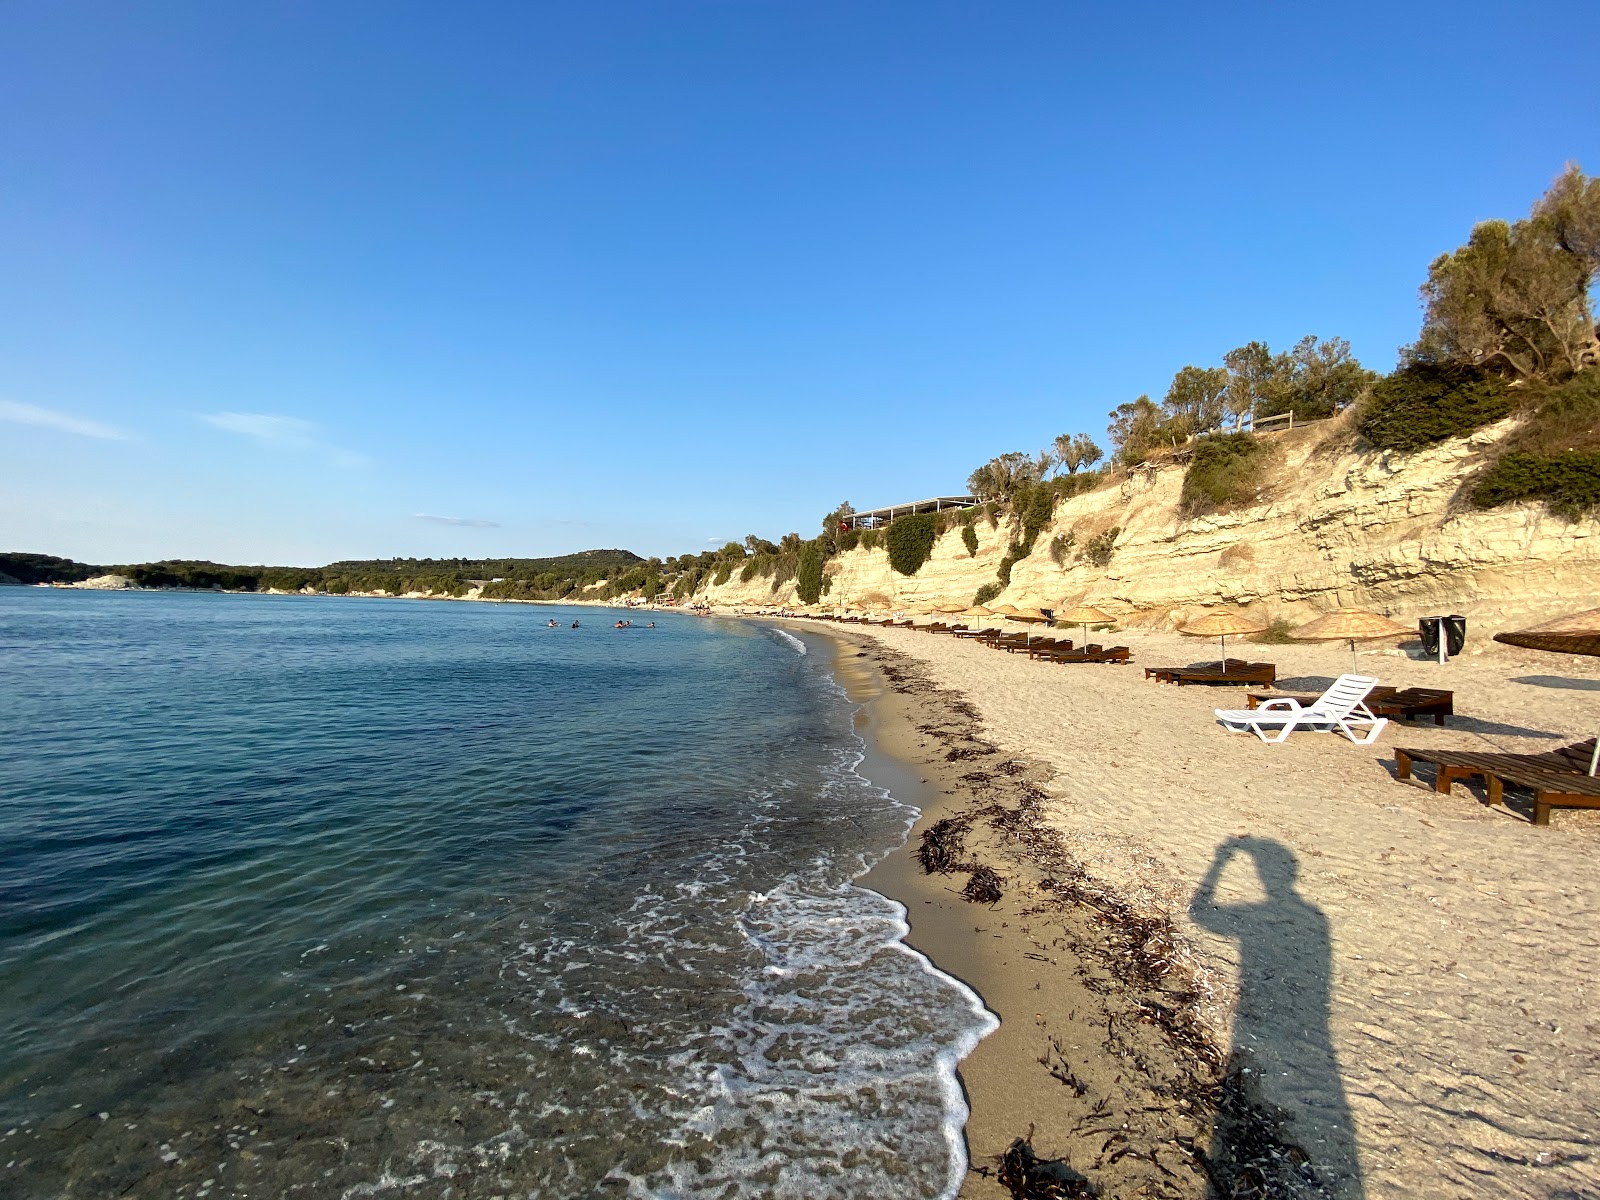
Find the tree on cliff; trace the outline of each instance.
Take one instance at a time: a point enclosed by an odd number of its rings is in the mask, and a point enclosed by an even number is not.
[[[1459,363],[1496,370],[1514,378],[1558,381],[1600,363],[1600,353],[1589,292],[1600,267],[1600,180],[1587,178],[1571,164],[1534,207],[1528,218],[1511,223],[1498,219],[1477,224],[1465,245],[1434,260],[1421,292],[1426,308],[1421,337],[1406,353],[1408,361]]]
[[[981,500],[1006,500],[1023,485],[1037,482],[1043,473],[1043,464],[1025,453],[1016,451],[997,456],[981,466],[968,477],[968,488],[972,495]]]
[[[1054,459],[1066,468],[1069,474],[1075,475],[1079,469],[1090,468],[1103,457],[1103,451],[1086,433],[1058,435],[1054,442]]]
[[[1224,398],[1230,377],[1226,367],[1203,368],[1187,365],[1176,372],[1163,403],[1166,418],[1164,425],[1169,440],[1182,441],[1193,435],[1210,431],[1221,423],[1224,413]]]
[[[1108,433],[1113,447],[1113,460],[1120,465],[1129,466],[1142,462],[1160,447],[1163,416],[1161,409],[1146,395],[1142,395],[1133,401],[1120,405],[1109,413]]]

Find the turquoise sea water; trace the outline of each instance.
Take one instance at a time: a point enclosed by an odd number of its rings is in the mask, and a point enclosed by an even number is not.
[[[817,648],[768,627],[657,614],[658,629],[613,630],[606,612],[528,606],[7,588],[0,592],[0,1184],[6,1196],[941,1196],[961,1171],[956,1060],[991,1023],[970,994],[901,945],[902,910],[849,880],[903,838],[912,811],[860,777],[851,709]]]

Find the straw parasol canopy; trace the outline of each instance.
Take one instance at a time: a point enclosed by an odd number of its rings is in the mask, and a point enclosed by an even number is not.
[[[1290,636],[1298,640],[1344,640],[1350,643],[1353,671],[1357,666],[1355,645],[1357,641],[1375,640],[1413,635],[1414,631],[1383,616],[1362,610],[1336,610],[1291,631]]]
[[[1180,628],[1181,633],[1193,636],[1218,636],[1221,640],[1222,662],[1226,670],[1226,636],[1248,634],[1261,632],[1267,627],[1256,619],[1234,611],[1216,611],[1205,615],[1187,623]]]
[[[992,610],[982,605],[973,605],[963,611],[961,615],[978,620],[994,615]]]
[[[1593,609],[1553,620],[1527,630],[1495,634],[1493,640],[1505,644],[1555,653],[1600,657],[1600,609]],[[1595,776],[1600,768],[1600,736],[1597,736],[1596,748],[1591,757],[1589,776]]]
[[[1493,640],[1504,644],[1556,653],[1600,657],[1600,609],[1593,609],[1553,620],[1527,630],[1495,634]]]
[[[1029,625],[1044,622],[1049,619],[1039,608],[1028,606],[1018,606],[1009,615],[1011,620],[1025,623]],[[1031,642],[1031,630],[1027,628],[1025,642]]]
[[[1078,605],[1056,613],[1055,619],[1057,623],[1078,624],[1082,627],[1083,639],[1087,643],[1087,625],[1092,624],[1114,624],[1114,618],[1096,607],[1084,605]]]

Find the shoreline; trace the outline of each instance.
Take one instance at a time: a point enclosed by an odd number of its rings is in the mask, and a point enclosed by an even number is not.
[[[854,882],[903,904],[909,929],[905,944],[974,991],[1000,1023],[955,1068],[969,1111],[963,1133],[969,1167],[957,1194],[965,1200],[993,1200],[1013,1194],[1008,1184],[1049,1178],[1085,1180],[1105,1195],[1207,1196],[1248,1170],[1277,1196],[1325,1194],[1265,1107],[1251,1100],[1225,1069],[1226,1054],[1200,1016],[1192,978],[1159,950],[1166,933],[1089,877],[1037,823],[1037,803],[1053,773],[988,742],[966,698],[935,686],[913,660],[857,632],[805,623],[833,652],[833,674],[858,708],[857,730],[866,747],[861,774],[922,811],[905,842]],[[928,832],[954,828],[963,867],[980,861],[1003,894],[976,904],[962,895],[974,872],[924,873],[916,855]]]

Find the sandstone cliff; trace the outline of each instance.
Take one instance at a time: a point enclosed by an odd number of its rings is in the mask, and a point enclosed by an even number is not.
[[[1206,517],[1184,518],[1179,510],[1183,465],[1143,468],[1059,505],[1029,557],[1014,565],[1009,588],[991,604],[1037,599],[1047,605],[1091,603],[1128,621],[1178,623],[1207,606],[1238,605],[1269,617],[1302,618],[1343,605],[1370,608],[1404,618],[1455,611],[1498,624],[1600,605],[1600,520],[1567,521],[1530,502],[1483,512],[1469,507],[1458,496],[1463,482],[1483,465],[1483,451],[1510,431],[1510,421],[1414,454],[1362,449],[1343,420],[1271,436],[1274,459],[1269,485],[1251,506]],[[894,573],[883,549],[847,551],[827,564],[832,587],[824,603],[883,609],[969,602],[979,587],[996,580],[996,567],[1013,535],[1008,520],[995,527],[979,518],[977,555],[970,557],[957,529],[940,537],[928,561],[911,577]],[[796,603],[792,581],[773,591],[768,577],[741,583],[737,573],[724,585],[703,587],[695,599],[725,605]],[[1109,564],[1097,567],[1081,555],[1087,541],[1115,527],[1118,531]],[[1073,544],[1059,566],[1051,557],[1051,542],[1060,534]]]

